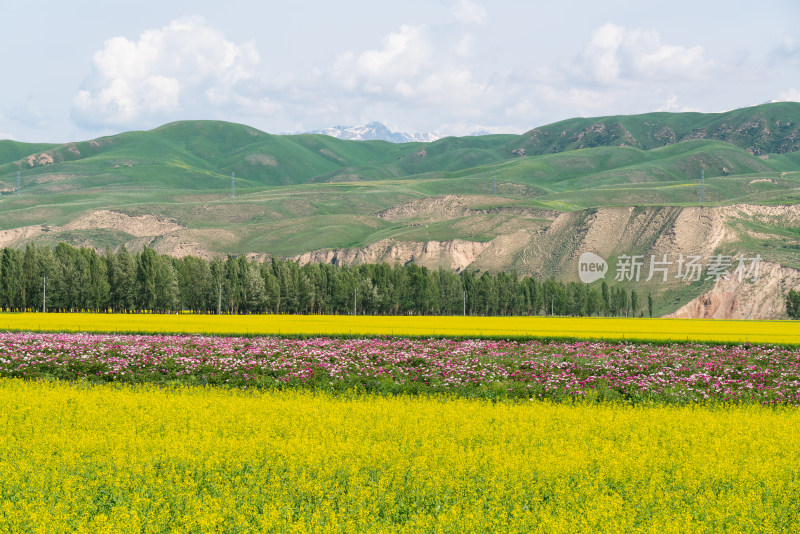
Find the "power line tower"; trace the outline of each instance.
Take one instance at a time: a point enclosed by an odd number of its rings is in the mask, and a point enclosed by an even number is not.
[[[17,172],[17,185],[15,194],[20,194],[21,188],[21,174],[19,170]]]
[[[235,198],[235,172],[232,172],[231,177],[231,198]]]
[[[700,198],[700,202],[703,203],[705,202],[705,185],[704,174],[704,170],[701,170],[701,185]]]

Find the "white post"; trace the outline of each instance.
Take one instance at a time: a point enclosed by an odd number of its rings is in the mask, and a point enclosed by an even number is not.
[[[218,284],[218,302],[217,315],[221,315],[222,290],[222,280],[220,277]]]

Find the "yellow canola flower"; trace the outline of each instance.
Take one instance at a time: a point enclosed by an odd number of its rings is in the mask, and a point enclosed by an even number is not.
[[[633,407],[617,404],[498,403],[442,397],[381,397],[300,392],[262,392],[191,388],[121,387],[0,379],[0,532],[320,532],[324,533],[431,532],[564,532],[792,532],[800,519],[800,413],[797,409],[738,406]]]
[[[2,313],[0,317],[0,329],[34,331],[132,332],[149,333],[198,333],[228,335],[342,335],[365,336],[376,335],[399,336],[526,337],[558,337],[592,339],[717,342],[800,344],[800,321],[786,321],[617,318],[591,317],[539,317],[381,316],[284,315],[220,315],[176,314],[39,313]]]

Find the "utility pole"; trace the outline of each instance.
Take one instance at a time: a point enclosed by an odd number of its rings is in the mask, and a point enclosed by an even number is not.
[[[218,282],[218,300],[217,315],[221,315],[222,292],[222,281],[221,276]]]
[[[554,295],[551,295],[551,316],[555,315],[554,314]]]
[[[20,194],[21,188],[21,174],[19,170],[17,172],[17,186],[15,194]]]
[[[47,278],[45,275],[43,278],[43,301],[42,312],[46,314],[46,294]]]
[[[232,172],[231,177],[231,198],[235,198],[235,172]]]
[[[463,294],[463,315],[466,316],[466,291],[464,291]]]
[[[357,315],[357,288],[354,288],[354,310],[353,315]]]
[[[493,176],[492,193],[492,195],[496,195],[496,177]]]

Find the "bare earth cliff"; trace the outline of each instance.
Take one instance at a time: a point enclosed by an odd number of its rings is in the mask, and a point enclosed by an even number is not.
[[[416,242],[385,239],[365,247],[314,251],[294,257],[301,263],[318,262],[351,265],[380,262],[399,263],[414,262],[432,269],[514,270],[520,275],[534,275],[540,278],[578,279],[578,258],[584,252],[592,252],[606,259],[626,254],[661,259],[665,256],[674,261],[679,257],[700,256],[707,258],[716,254],[760,256],[758,276],[740,280],[733,276],[723,277],[700,288],[701,294],[669,315],[675,317],[697,317],[727,319],[763,318],[781,318],[785,316],[784,296],[791,289],[800,287],[800,269],[780,264],[782,259],[793,259],[791,249],[784,254],[774,245],[783,241],[790,246],[792,239],[783,235],[779,229],[800,227],[800,206],[735,205],[724,207],[701,207],[603,208],[573,212],[518,212],[513,218],[514,224],[507,223],[509,232],[485,242],[460,240]],[[438,201],[440,209],[433,209],[437,199],[426,199],[377,214],[394,220],[437,221],[472,217],[474,211],[450,196]],[[627,281],[634,287],[639,283],[643,292],[667,294],[689,284],[681,280],[670,279],[646,283],[647,269],[645,264],[640,279]],[[612,283],[616,274],[610,271],[605,279]],[[760,223],[764,228],[753,228],[752,222]]]

